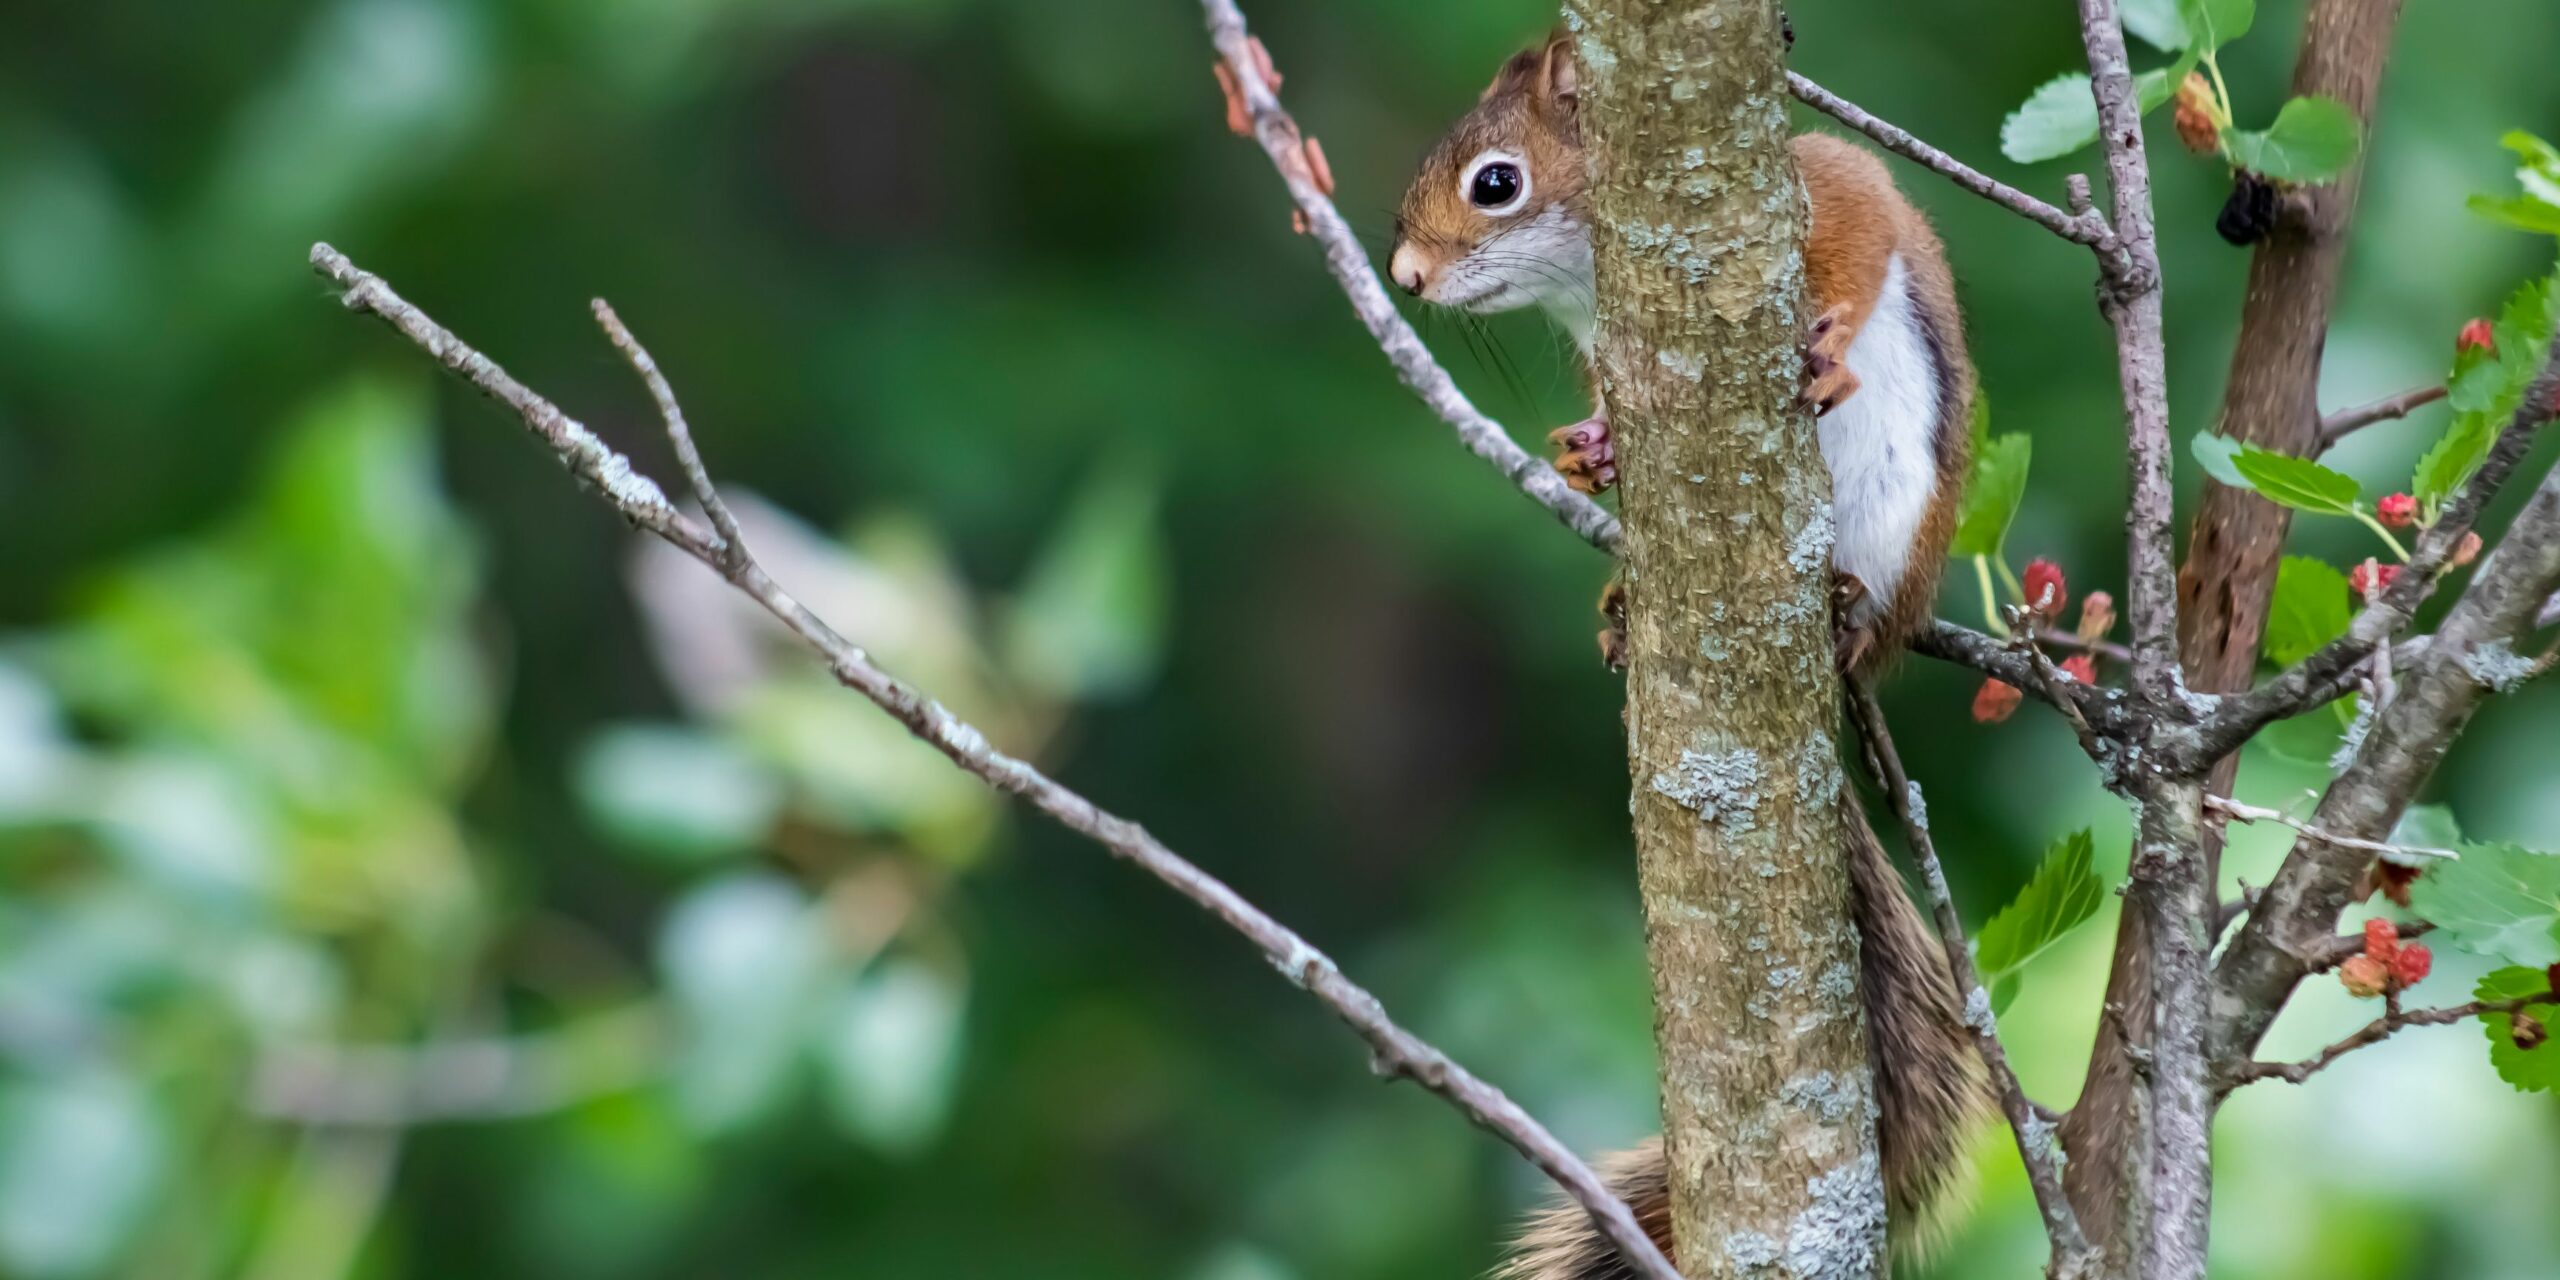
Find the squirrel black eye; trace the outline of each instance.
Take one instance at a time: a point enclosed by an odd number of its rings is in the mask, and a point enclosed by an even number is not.
[[[1471,183],[1469,197],[1474,206],[1489,209],[1504,206],[1516,199],[1521,191],[1521,173],[1516,165],[1506,162],[1496,162],[1485,166],[1477,171]]]

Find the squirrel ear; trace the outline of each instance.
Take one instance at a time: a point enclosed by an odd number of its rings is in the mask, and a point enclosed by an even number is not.
[[[1511,57],[1480,97],[1480,103],[1503,93],[1524,93],[1539,104],[1572,112],[1578,101],[1578,72],[1571,39],[1560,34],[1550,37],[1542,46],[1523,51]]]
[[[1578,68],[1573,47],[1568,37],[1557,35],[1549,40],[1541,52],[1541,65],[1537,88],[1540,97],[1566,109],[1572,109],[1578,102]]]

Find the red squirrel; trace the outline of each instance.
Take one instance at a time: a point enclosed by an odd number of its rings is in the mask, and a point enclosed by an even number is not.
[[[1804,393],[1833,482],[1835,621],[1842,667],[1855,678],[1875,674],[1929,621],[1967,467],[1974,380],[1943,245],[1873,155],[1839,138],[1807,133],[1792,142],[1811,208],[1804,264],[1817,317],[1807,332]],[[1511,59],[1474,106],[1429,153],[1400,205],[1389,274],[1401,288],[1430,302],[1480,313],[1541,306],[1589,357],[1595,307],[1589,195],[1571,44],[1560,35]],[[1988,1107],[1987,1088],[1938,939],[1916,909],[1854,796],[1843,796],[1846,855],[1862,942],[1862,993],[1874,1048],[1881,1145],[1894,1243],[1906,1249],[1923,1233],[1928,1212],[1961,1173],[1967,1132]],[[1565,1204],[1540,1212],[1502,1273],[1509,1280],[1601,1280],[1628,1274],[1579,1208]],[[1671,1248],[1663,1149],[1657,1141],[1603,1162],[1602,1170],[1662,1248]],[[1605,407],[1586,420],[1554,431],[1558,468],[1578,490],[1599,494],[1617,478]],[[1601,641],[1614,666],[1613,629]]]

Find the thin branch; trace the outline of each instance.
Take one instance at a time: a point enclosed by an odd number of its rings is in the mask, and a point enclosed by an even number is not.
[[[2141,1172],[2145,1211],[2107,1223],[2109,1263],[2157,1280],[2203,1280],[2210,1212],[2212,1099],[2206,1078],[2205,1000],[2210,988],[2210,959],[2203,935],[2217,905],[2199,817],[2200,781],[2126,768],[2119,774],[2138,811],[2126,910],[2149,930],[2150,1070],[2132,1136],[2115,1154]],[[2135,700],[2147,717],[2166,725],[2193,721],[2199,714],[2180,669],[2172,446],[2167,398],[2161,271],[2141,116],[2116,0],[2079,0],[2078,8],[2111,192],[2117,255],[2101,254],[2100,307],[2115,333],[2130,477],[2126,518],[2129,631]]]
[[[2355,933],[2333,935],[2310,959],[2307,972],[2311,974],[2324,973],[2334,969],[2353,956],[2365,954],[2368,945],[2361,931]],[[2436,926],[2431,922],[2421,920],[2401,923],[2396,926],[2397,937],[2403,941],[2416,939],[2434,931]]]
[[[2114,253],[2100,255],[2104,273],[2101,307],[2115,332],[2131,474],[2131,501],[2127,519],[2129,612],[2134,687],[2153,708],[2179,715],[2171,438],[2167,410],[2161,280],[2147,159],[2142,148],[2141,119],[2115,0],[2080,0],[2082,33],[2089,60],[2113,202]]]
[[[592,312],[614,346],[621,352],[645,385],[658,408],[681,467],[696,498],[719,537],[724,571],[743,565],[750,556],[733,514],[716,492],[672,390],[653,358],[635,339],[605,299],[598,298],[591,301]]]
[[[2402,418],[2420,408],[2445,398],[2449,388],[2440,384],[2416,388],[2364,404],[2332,413],[2323,418],[2319,426],[2318,451],[2325,452],[2350,435],[2369,426]]]
[[[2069,213],[1977,171],[1947,153],[1829,91],[1802,74],[1788,72],[1790,90],[1801,101],[1837,119],[1892,152],[1943,175],[1956,184],[2043,227],[2068,241],[2099,249],[2108,249],[2113,235],[2105,220],[2091,212]]]
[[[2095,761],[2103,761],[2105,752],[2100,739],[2076,704],[2073,687],[2080,682],[2057,667],[2040,647],[2031,620],[2016,617],[2028,611],[2016,608],[2013,615],[2017,647],[2025,652],[2047,697],[2063,714],[2087,754]]]
[[[1852,679],[1849,683],[1850,704],[1879,783],[1905,829],[1913,857],[1920,867],[1955,987],[1962,996],[1965,1023],[1990,1074],[2022,1157],[2054,1254],[2053,1275],[2082,1275],[2093,1266],[2095,1257],[2063,1187],[2060,1146],[2053,1125],[2042,1116],[2027,1097],[1999,1039],[1991,1001],[1979,975],[1939,857],[1934,847],[1917,785],[1908,778],[1870,684]]]
[[[2523,401],[2477,471],[2417,541],[2412,556],[2392,583],[2358,614],[2346,634],[2250,692],[2228,698],[2199,732],[2203,758],[2209,761],[2234,750],[2269,723],[2302,713],[2342,674],[2366,660],[2374,650],[2409,623],[2450,562],[2454,549],[2471,529],[2481,509],[2533,449],[2536,428],[2552,416],[2555,393],[2560,395],[2560,352],[2528,385]]]
[[[2047,648],[2084,653],[2129,666],[2132,660],[2131,650],[2126,646],[2101,639],[2085,640],[2075,633],[2051,627],[2036,629],[2035,636],[2037,643]]]
[[[2548,990],[2533,995],[2490,1001],[2474,1001],[2463,1005],[2406,1012],[2387,1006],[2385,1015],[2306,1059],[2288,1063],[2254,1061],[2240,1066],[2222,1083],[2219,1092],[2226,1093],[2246,1084],[2273,1079],[2299,1084],[2352,1051],[2379,1043],[2407,1027],[2457,1024],[2490,1013],[2516,1014],[2530,1005],[2560,1003],[2560,990]]]
[[[2269,821],[2292,828],[2304,838],[2340,848],[2357,850],[2378,855],[2449,860],[2459,860],[2460,854],[2452,849],[2400,845],[2352,837],[2332,832],[2288,816],[2277,810],[2244,803],[2223,796],[2207,795],[2205,808],[2226,818],[2246,823]]]
[[[2071,713],[2088,725],[2101,737],[2116,741],[2130,736],[2136,727],[2136,713],[2120,692],[2072,681],[2058,687],[2044,681],[2033,659],[2009,642],[1958,624],[1939,619],[1912,640],[1912,652],[1976,671],[2009,684],[2060,711],[2067,703]]]
[[[1355,234],[1329,197],[1330,180],[1310,154],[1310,143],[1278,99],[1268,53],[1252,35],[1234,0],[1201,0],[1210,37],[1221,60],[1220,83],[1230,95],[1230,123],[1242,123],[1269,156],[1291,194],[1301,226],[1318,242],[1329,270],[1405,385],[1458,434],[1461,443],[1595,547],[1613,552],[1619,536],[1617,520],[1589,498],[1572,490],[1547,461],[1527,453],[1502,427],[1474,406],[1397,310]]]
[[[727,557],[715,534],[676,511],[656,486],[592,433],[326,244],[313,246],[312,267],[337,286],[348,309],[373,314],[517,416],[625,519],[698,559],[764,608],[826,661],[836,679],[876,704],[967,773],[1014,796],[1156,878],[1241,934],[1292,982],[1311,993],[1369,1045],[1381,1074],[1412,1079],[1509,1144],[1565,1188],[1648,1280],[1680,1280],[1627,1209],[1585,1164],[1516,1103],[1392,1020],[1375,996],[1348,979],[1327,955],[1127,819],[1111,814],[1021,760],[998,751],[973,727],[930,698],[879,669],[862,651],[774,583],[751,556]],[[680,413],[666,419],[671,436],[687,434]]]

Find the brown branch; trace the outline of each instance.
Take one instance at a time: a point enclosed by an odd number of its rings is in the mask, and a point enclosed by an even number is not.
[[[2330,414],[2319,421],[2316,450],[2325,452],[2350,435],[2369,426],[2402,418],[2420,408],[2445,398],[2449,388],[2441,384],[2416,388]]]
[[[1135,824],[1100,808],[1018,758],[1007,755],[937,702],[879,669],[862,651],[773,582],[738,540],[723,544],[718,535],[676,511],[656,486],[590,431],[324,243],[311,249],[313,269],[336,284],[348,309],[373,314],[490,397],[510,409],[624,519],[692,556],[765,609],[827,663],[836,680],[873,702],[964,771],[1026,803],[1148,873],[1246,938],[1288,979],[1309,992],[1368,1044],[1382,1074],[1413,1080],[1510,1145],[1564,1187],[1649,1280],[1680,1280],[1622,1203],[1614,1198],[1593,1171],[1513,1101],[1395,1022],[1372,994],[1347,978],[1328,956]],[[692,450],[682,415],[669,413],[665,423],[681,454]],[[690,467],[706,511],[718,500],[706,475]]]
[[[1992,1079],[2021,1156],[2053,1251],[2052,1276],[2065,1277],[2088,1274],[2095,1265],[2095,1256],[2063,1187],[2061,1151],[2054,1125],[2033,1105],[2004,1052],[1989,996],[1981,980],[1939,856],[1934,846],[1917,784],[1908,777],[1870,684],[1852,679],[1848,690],[1851,708],[1878,781],[1905,830],[1914,860],[1919,866],[1956,990],[1963,998],[1964,1019]]]
[[[2463,1005],[2405,1012],[2388,1005],[2385,1015],[2304,1060],[2289,1063],[2253,1061],[2234,1069],[2219,1085],[2222,1093],[2262,1080],[2280,1080],[2299,1085],[2350,1052],[2380,1043],[2407,1027],[2453,1025],[2490,1013],[2516,1014],[2530,1005],[2560,1003],[2560,990],[2548,990],[2534,995],[2490,1001],[2474,1001]]]
[[[1242,123],[1268,155],[1289,190],[1301,226],[1317,241],[1329,271],[1406,386],[1455,431],[1463,447],[1491,464],[1525,494],[1598,549],[1614,551],[1619,535],[1618,521],[1591,499],[1572,490],[1547,461],[1527,453],[1501,426],[1474,406],[1395,307],[1355,234],[1329,197],[1330,181],[1293,118],[1280,103],[1268,54],[1249,32],[1235,0],[1201,0],[1209,34],[1219,56],[1220,82],[1229,94],[1230,123]]]
[[[2072,242],[2103,250],[2109,247],[2113,235],[2105,220],[2091,212],[2069,213],[1977,171],[1947,153],[1829,91],[1803,75],[1789,71],[1789,87],[1796,98],[1851,127],[1892,152],[1943,175],[1960,186]]]

